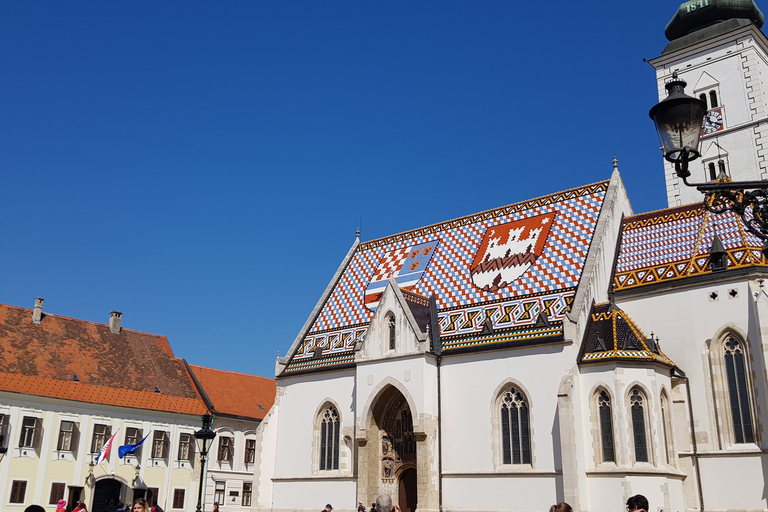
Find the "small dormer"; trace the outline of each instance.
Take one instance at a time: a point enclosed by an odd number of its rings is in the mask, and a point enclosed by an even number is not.
[[[371,320],[364,340],[358,344],[356,355],[356,361],[392,358],[427,352],[431,350],[430,338],[428,333],[431,320],[429,298],[420,295],[406,289],[398,288],[396,280],[390,280],[383,292],[375,313]]]

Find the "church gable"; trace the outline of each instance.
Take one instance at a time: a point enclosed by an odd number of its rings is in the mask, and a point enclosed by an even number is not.
[[[574,298],[609,183],[603,182],[492,210],[372,241],[359,243],[326,299],[285,360],[284,372],[292,373],[354,364],[354,348],[364,338],[388,283],[393,279],[402,293],[411,292],[423,297],[435,297],[438,332],[445,350],[474,350],[503,343],[529,343],[563,338],[562,322]]]

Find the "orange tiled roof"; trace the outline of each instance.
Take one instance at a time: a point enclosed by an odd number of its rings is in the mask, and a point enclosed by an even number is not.
[[[216,413],[256,419],[263,419],[275,401],[276,391],[276,380],[268,378],[229,371],[215,369],[194,365],[189,365],[211,401]]]
[[[118,334],[111,333],[108,325],[44,313],[40,324],[33,324],[31,309],[0,304],[0,390],[93,403],[199,415],[208,412],[205,404],[198,393],[182,360],[174,356],[167,339],[163,336],[124,329]],[[73,375],[77,375],[79,382],[73,381]],[[159,388],[160,393],[154,392],[154,387]]]

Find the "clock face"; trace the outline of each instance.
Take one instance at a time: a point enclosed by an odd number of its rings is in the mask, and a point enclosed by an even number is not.
[[[723,128],[723,118],[722,113],[720,109],[712,110],[705,114],[704,119],[702,130],[702,135],[710,134],[718,131]]]

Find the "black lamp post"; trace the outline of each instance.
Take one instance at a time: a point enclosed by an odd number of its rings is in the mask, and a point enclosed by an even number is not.
[[[202,428],[194,433],[194,437],[196,438],[196,442],[200,455],[200,460],[201,464],[199,489],[197,506],[196,511],[201,512],[201,504],[206,461],[208,453],[214,438],[216,437],[216,433],[210,429],[212,418],[213,417],[207,414],[202,417]]]
[[[665,159],[675,164],[675,172],[685,185],[696,188],[705,195],[704,205],[707,210],[717,214],[732,210],[740,216],[749,231],[763,240],[763,254],[768,258],[768,180],[734,182],[724,175],[713,182],[701,183],[689,183],[687,179],[690,175],[687,164],[700,156],[698,148],[706,107],[705,103],[684,93],[685,82],[674,73],[671,81],[665,85],[669,96],[650,109],[649,114],[656,126]]]

